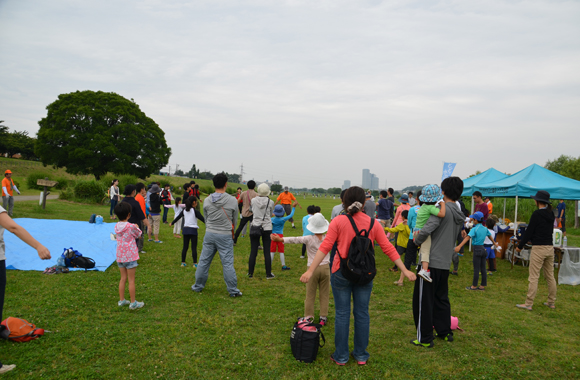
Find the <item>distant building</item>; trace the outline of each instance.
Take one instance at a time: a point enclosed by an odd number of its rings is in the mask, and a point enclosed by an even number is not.
[[[364,189],[368,189],[371,187],[372,183],[370,170],[368,169],[363,169],[362,174],[362,186]]]
[[[377,177],[373,174],[371,174],[371,184],[370,189],[373,190],[378,190],[379,188],[379,178]]]
[[[343,190],[347,189],[351,187],[351,181],[349,180],[344,180],[343,187],[342,185],[342,190]]]
[[[375,174],[371,173],[369,169],[363,169],[362,174],[362,187],[363,189],[378,190],[379,188],[379,179]]]

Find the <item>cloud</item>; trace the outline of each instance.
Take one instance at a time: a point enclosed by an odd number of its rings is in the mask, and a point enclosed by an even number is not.
[[[512,173],[534,162],[541,164],[562,154],[577,154],[580,73],[577,69],[579,58],[580,6],[577,2],[525,1],[435,1],[291,1],[281,2],[259,1],[138,1],[89,3],[63,0],[51,2],[3,2],[0,7],[0,55],[11,58],[0,61],[0,115],[8,126],[34,133],[47,105],[61,93],[87,89],[116,92],[135,101],[163,128],[174,153],[171,162],[215,171],[237,172],[242,161],[249,177],[261,180],[272,177],[294,187],[339,187],[346,178],[359,185],[364,167],[394,188],[439,181],[443,161],[457,162],[456,174],[464,176],[492,167]]]

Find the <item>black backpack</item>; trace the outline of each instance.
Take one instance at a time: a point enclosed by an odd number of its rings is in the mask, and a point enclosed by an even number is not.
[[[308,322],[308,321],[299,320],[294,325],[291,334],[290,341],[292,353],[296,360],[307,363],[311,363],[316,359],[319,347],[323,347],[325,343],[325,339],[321,329],[321,325]],[[320,345],[320,338],[321,336],[324,344]]]
[[[68,249],[65,248],[64,252],[61,256],[64,258],[65,264],[68,267],[87,269],[91,269],[95,267],[95,262],[92,258],[85,257],[79,252],[75,250],[72,247]]]
[[[355,285],[365,285],[372,281],[376,275],[376,268],[373,241],[368,236],[374,225],[374,218],[371,218],[370,226],[368,230],[362,230],[359,232],[355,223],[351,215],[347,214],[356,235],[351,242],[348,254],[346,258],[340,257],[341,261],[341,274]]]

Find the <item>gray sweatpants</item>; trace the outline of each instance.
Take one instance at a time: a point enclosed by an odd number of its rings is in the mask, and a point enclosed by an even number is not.
[[[290,204],[282,204],[283,208],[284,208],[285,212],[286,215],[290,215],[292,211],[292,205]],[[294,219],[292,218],[291,218],[287,221],[291,221],[289,222],[294,223]]]
[[[3,201],[3,208],[7,211],[9,216],[12,217],[13,215],[14,200],[13,196],[4,196],[2,197]]]
[[[209,268],[216,253],[219,252],[219,254],[223,269],[223,275],[227,288],[228,293],[233,294],[240,292],[237,286],[237,278],[234,266],[234,261],[233,240],[230,234],[217,234],[206,231],[203,242],[203,246],[195,275],[196,281],[191,289],[197,292],[201,292],[204,288],[209,275]]]

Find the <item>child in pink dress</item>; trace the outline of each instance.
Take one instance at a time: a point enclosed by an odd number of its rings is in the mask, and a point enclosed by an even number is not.
[[[121,202],[115,206],[114,211],[119,220],[115,227],[116,238],[117,242],[116,260],[121,273],[121,279],[119,285],[119,295],[120,299],[117,306],[123,306],[128,304],[130,309],[138,309],[144,307],[144,302],[138,302],[135,298],[135,271],[138,264],[139,257],[136,239],[140,237],[142,233],[139,227],[135,224],[127,222],[131,215],[131,205],[125,202]],[[130,302],[125,299],[125,285],[127,281],[129,282]]]

